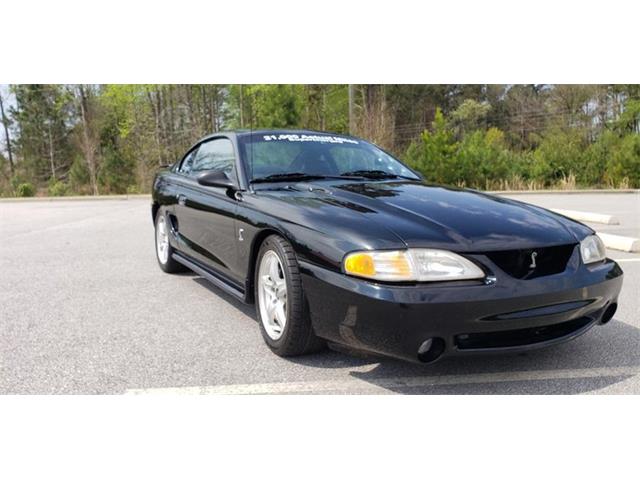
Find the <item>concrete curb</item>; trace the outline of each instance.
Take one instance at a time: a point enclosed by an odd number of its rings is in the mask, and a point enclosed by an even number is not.
[[[583,221],[587,222],[598,223],[609,225],[619,225],[620,223],[618,219],[612,215],[600,214],[592,212],[586,212],[580,211],[559,209],[551,208],[550,210],[554,212],[579,221]]]
[[[636,253],[640,252],[640,239],[636,238],[623,236],[604,233],[596,232],[603,242],[606,247],[610,249],[618,250],[627,252]]]
[[[486,191],[486,193],[501,195],[514,195],[547,194],[609,194],[613,193],[638,194],[640,193],[640,189],[583,189],[565,190],[551,189],[549,190],[516,190],[494,191]]]
[[[83,196],[41,197],[14,197],[0,198],[0,202],[4,202],[8,203],[15,202],[34,202],[43,201],[47,202],[60,201],[91,201],[114,200],[129,200],[151,198],[151,194],[132,194],[130,195],[103,195],[93,196],[89,195]]]

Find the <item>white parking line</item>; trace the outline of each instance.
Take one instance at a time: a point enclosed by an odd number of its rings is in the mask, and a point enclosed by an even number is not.
[[[615,261],[619,263],[626,262],[640,262],[640,258],[623,258],[621,259],[612,259]]]
[[[125,394],[281,394],[346,392],[355,393],[377,393],[391,389],[425,387],[447,385],[484,384],[524,381],[563,380],[608,377],[633,376],[640,374],[640,366],[626,366],[620,367],[527,371],[450,375],[407,377],[373,378],[369,381],[354,377],[325,381],[312,381],[276,383],[246,384],[138,389],[127,390]]]

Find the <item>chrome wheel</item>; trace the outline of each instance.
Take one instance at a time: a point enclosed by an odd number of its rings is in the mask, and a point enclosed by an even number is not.
[[[156,228],[156,243],[158,259],[162,264],[166,264],[168,260],[169,248],[169,241],[166,222],[165,216],[160,212]]]
[[[263,256],[260,263],[258,273],[258,296],[260,317],[266,332],[271,339],[278,340],[282,335],[286,326],[287,316],[287,290],[285,273],[278,255],[272,250],[268,250]]]

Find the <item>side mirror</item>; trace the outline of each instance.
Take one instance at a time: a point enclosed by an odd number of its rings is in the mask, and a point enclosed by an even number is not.
[[[227,188],[231,188],[235,187],[234,182],[230,179],[227,176],[222,170],[209,170],[198,174],[196,177],[197,181],[200,185],[214,187]]]

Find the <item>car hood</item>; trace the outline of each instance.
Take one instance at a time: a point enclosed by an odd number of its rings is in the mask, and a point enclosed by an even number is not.
[[[424,247],[454,249],[458,251],[475,252],[528,248],[576,243],[593,231],[577,222],[539,207],[471,190],[450,188],[411,181],[341,183],[330,185],[318,182],[317,188],[312,187],[313,196],[322,202],[354,210],[397,235],[408,247]]]

